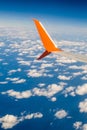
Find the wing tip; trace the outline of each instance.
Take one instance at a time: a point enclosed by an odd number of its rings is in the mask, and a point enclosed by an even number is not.
[[[38,20],[34,18],[33,17],[33,20],[35,23],[40,21]]]

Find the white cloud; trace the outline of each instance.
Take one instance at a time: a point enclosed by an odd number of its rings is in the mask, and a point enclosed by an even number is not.
[[[68,67],[71,69],[77,69],[75,70],[82,68],[76,65],[73,65]]]
[[[73,91],[69,94],[74,97],[75,95],[75,91],[74,93]]]
[[[65,118],[68,114],[65,110],[60,110],[55,113],[55,117],[59,119]]]
[[[21,60],[17,62],[21,65],[23,65],[30,66],[30,62],[28,61]]]
[[[7,73],[10,75],[16,72],[21,72],[21,69],[19,68],[16,70],[11,70]]]
[[[49,98],[53,96],[59,92],[63,89],[63,87],[56,84],[50,84],[52,85],[48,85],[48,87],[46,89],[44,88],[39,89],[41,88],[35,88],[32,90],[34,94],[34,95],[41,96],[45,96]]]
[[[84,85],[75,87],[71,86],[66,88],[65,89],[62,93],[63,93],[66,98],[68,95],[74,96],[79,95],[82,95],[80,96],[87,94],[87,84],[82,84]]]
[[[46,85],[43,83],[39,83],[38,86],[40,87],[44,87]]]
[[[42,63],[40,68],[42,69],[46,68],[53,67],[53,63],[48,64],[46,63]]]
[[[42,72],[35,69],[33,69],[28,72],[28,76],[35,77],[39,77],[43,75],[43,73]]]
[[[75,70],[79,69],[78,70],[80,69],[83,70],[87,70],[87,65],[77,66],[78,65],[73,65],[68,68],[73,69],[77,69]]]
[[[6,80],[12,81],[16,81],[20,79],[18,78],[11,78],[7,77]]]
[[[13,90],[9,90],[5,92],[2,92],[2,94],[8,94],[10,96],[14,97],[18,99],[27,98],[31,97],[32,95],[31,91],[27,90],[28,91],[18,92]]]
[[[61,80],[70,80],[71,78],[71,76],[59,75],[57,78]]]
[[[75,91],[74,93],[75,87],[69,86],[71,87],[67,87],[63,92],[63,93],[65,96],[66,98],[68,95],[75,96]]]
[[[43,76],[52,77],[52,75],[50,74],[44,73],[47,72],[46,69],[32,69],[30,70],[29,70],[27,75],[28,75],[29,78],[30,76],[33,77],[39,77]]]
[[[53,102],[55,102],[57,100],[56,97],[52,97],[51,100]]]
[[[17,124],[19,123],[18,117],[13,115],[7,115],[9,114],[6,115],[1,118],[0,119],[0,123],[2,124],[1,127],[5,129],[11,128]]]
[[[76,130],[87,130],[87,124],[83,124],[82,122],[78,121],[74,123],[73,126]]]
[[[43,116],[43,114],[39,112],[35,112],[37,113],[32,113],[24,116],[22,115],[21,117],[13,116],[15,115],[10,115],[8,114],[0,118],[1,127],[4,129],[8,129],[12,128],[19,123],[27,119],[27,120],[37,118],[42,118]]]
[[[48,77],[53,77],[53,74],[48,74],[47,72],[49,71],[45,69],[39,69],[40,67],[36,69],[34,69],[35,67],[33,69],[28,70],[28,74],[27,72],[28,77],[43,77],[41,76]],[[32,68],[32,66],[30,67]],[[39,61],[38,60],[38,62],[39,62]]]
[[[74,77],[82,75],[82,72],[74,72],[73,75]]]
[[[75,92],[76,92],[76,94],[80,95],[84,95],[87,94],[87,84],[83,84],[82,86],[78,86]]]
[[[0,58],[0,62],[4,60]]]
[[[76,130],[80,129],[82,125],[82,124],[83,123],[78,121],[74,123],[73,126]]]
[[[43,114],[39,112],[38,113],[34,113],[33,116],[33,118],[42,118],[43,116]]]
[[[14,84],[18,84],[26,82],[26,79],[20,79],[18,80],[13,82]]]
[[[0,47],[6,46],[5,45],[5,43],[4,42],[0,42]]]
[[[84,130],[87,130],[87,124],[83,124],[82,128],[80,129]]]
[[[4,82],[0,82],[0,84],[7,84],[9,82],[6,81],[2,81]]]
[[[18,92],[13,90],[9,90],[5,92],[1,92],[1,94],[6,94],[15,98],[20,99],[24,98],[28,98],[32,96],[44,96],[48,98],[51,98],[56,94],[61,91],[62,91],[63,88],[64,87],[56,84],[51,84],[50,86],[49,84],[47,88],[34,88],[30,90],[27,90],[22,92]]]
[[[87,74],[86,76],[84,76],[80,79],[84,80],[87,80]]]
[[[8,78],[10,77],[7,78],[5,79],[13,82],[11,83],[18,84],[26,82],[26,79],[14,78]]]
[[[43,116],[43,114],[39,112],[35,113],[34,113],[26,115],[25,118],[26,119],[38,118],[42,118]]]
[[[79,106],[80,112],[82,112],[87,113],[87,99],[83,100],[85,101],[80,102],[78,108]]]
[[[21,57],[17,57],[16,60],[19,61],[23,61],[23,58]]]
[[[63,82],[59,82],[59,85],[62,86],[62,87],[67,85],[67,83]]]
[[[1,63],[4,65],[8,65],[10,63],[5,62]]]

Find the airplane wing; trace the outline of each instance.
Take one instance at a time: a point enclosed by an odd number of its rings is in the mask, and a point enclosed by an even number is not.
[[[63,52],[57,53],[62,56],[63,56],[76,60],[76,61],[85,62],[87,63],[87,55],[81,54],[76,54],[69,52],[61,51]]]
[[[74,59],[78,61],[85,62],[87,63],[87,56],[85,56],[81,54],[75,54],[68,52],[66,52],[62,50],[59,48],[58,49],[54,42],[49,35],[43,26],[38,20],[34,19],[33,19],[37,29],[40,36],[40,38],[42,42],[45,49],[45,50],[42,55],[38,58],[37,59],[39,60],[50,54],[52,52],[58,52],[59,55],[66,56],[66,57]]]

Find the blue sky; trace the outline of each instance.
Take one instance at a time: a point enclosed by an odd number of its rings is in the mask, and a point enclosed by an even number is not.
[[[12,24],[12,20],[19,22],[19,21],[24,22],[22,21],[27,21],[29,17],[30,19],[34,17],[41,19],[48,18],[53,20],[54,18],[54,21],[60,19],[60,21],[64,19],[73,21],[82,22],[83,24],[87,22],[87,1],[85,0],[54,0],[0,0],[0,14],[1,18],[0,18],[2,23],[11,22]],[[27,25],[27,22],[26,23]]]

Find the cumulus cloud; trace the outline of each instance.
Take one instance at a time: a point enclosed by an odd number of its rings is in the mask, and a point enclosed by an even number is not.
[[[43,116],[43,114],[39,112],[35,113],[34,113],[26,115],[25,118],[26,119],[38,118],[42,118]]]
[[[39,83],[38,86],[40,87],[44,87],[45,85],[45,83]]]
[[[5,45],[5,43],[4,42],[0,42],[0,47],[6,46]]]
[[[61,109],[63,110],[60,110],[55,113],[55,117],[59,119],[65,118],[68,114],[65,110]]]
[[[47,88],[40,88],[42,89],[38,88],[35,88],[32,90],[35,96],[36,95],[41,96],[45,96],[49,98],[53,96],[59,92],[63,89],[63,87],[56,84],[51,84],[50,86],[49,84]]]
[[[80,112],[82,112],[87,113],[87,99],[85,99],[85,100],[80,102],[78,108],[79,106]]]
[[[68,87],[62,92],[65,96],[66,98],[68,95],[75,96],[75,91],[74,93],[75,87],[69,86],[71,87]]]
[[[46,68],[53,67],[53,63],[48,64],[46,63],[42,63],[40,68],[42,69]]]
[[[87,65],[79,65],[81,66],[75,65],[69,66],[70,69],[75,69],[78,70],[76,69],[81,70],[87,70]]]
[[[20,84],[26,82],[26,79],[22,79],[15,77],[17,78],[8,78],[10,77],[6,78],[6,80],[11,81],[12,81],[12,83],[16,84]]]
[[[11,78],[7,77],[6,80],[12,81],[16,81],[20,79],[18,78]]]
[[[6,115],[1,118],[0,119],[0,123],[2,124],[1,127],[5,129],[11,128],[17,124],[19,123],[18,117],[13,115],[7,115],[9,114]]]
[[[83,130],[87,130],[87,124],[83,124],[82,129]]]
[[[43,72],[39,71],[35,69],[33,69],[29,71],[27,75],[33,77],[39,77],[43,75]]]
[[[21,69],[19,68],[15,70],[11,70],[7,73],[10,75],[16,72],[21,72]]]
[[[22,92],[18,92],[13,90],[9,90],[5,92],[1,92],[1,94],[6,94],[15,98],[20,99],[24,98],[28,98],[32,96],[44,96],[48,98],[51,98],[56,94],[61,91],[62,91],[63,88],[64,87],[56,84],[51,84],[50,86],[49,84],[47,88],[37,88],[37,87],[30,90],[27,90]],[[51,100],[56,100],[54,98]]]
[[[26,79],[19,79],[19,80],[12,82],[15,84],[20,84],[26,82]]]
[[[73,66],[69,66],[69,69],[77,69],[75,70],[80,69],[82,68],[76,65],[71,65]]]
[[[87,74],[86,76],[84,76],[80,79],[84,80],[87,80]]]
[[[74,123],[73,126],[76,130],[80,129],[82,125],[82,122],[78,121]]]
[[[76,92],[76,94],[80,95],[84,95],[87,94],[87,84],[83,84],[82,86],[78,86],[75,92]]]
[[[22,65],[30,66],[30,70],[28,71],[26,71],[28,76],[33,78],[35,77],[39,79],[38,77],[43,77],[47,76],[46,78],[54,76],[56,77],[56,75],[54,75],[53,71],[56,73],[61,74],[57,77],[62,81],[66,81],[66,83],[60,82],[62,83],[57,84],[53,84],[46,86],[47,85],[43,83],[38,84],[38,87],[35,86],[35,88],[28,90],[23,91],[17,90],[18,91],[13,90],[9,90],[5,92],[2,92],[2,94],[6,94],[9,96],[16,98],[16,99],[29,98],[33,96],[44,96],[47,98],[48,98],[53,102],[57,100],[56,95],[57,94],[61,92],[66,84],[67,84],[68,87],[66,88],[65,89],[64,95],[68,95],[75,96],[76,94],[78,95],[82,95],[87,94],[86,89],[87,91],[87,88],[85,87],[83,92],[83,86],[69,86],[68,82],[67,81],[71,80],[72,76],[73,76],[73,77],[82,75],[83,73],[87,73],[87,66],[80,66],[72,65],[76,63],[76,62],[77,61],[73,60],[63,57],[60,58],[58,55],[59,54],[55,54],[54,53],[53,58],[55,58],[55,63],[51,62],[45,60],[37,62],[37,61],[32,62],[32,58],[30,57],[36,58],[37,52],[43,48],[35,43],[37,42],[40,43],[40,41],[28,40],[27,40],[28,38],[22,34],[19,38],[21,38],[21,43],[20,40],[16,41],[13,45],[13,40],[11,44],[10,42],[9,49],[8,49],[5,50],[5,55],[10,53],[7,52],[18,52],[17,53],[18,57],[16,58],[18,65],[17,63],[17,67],[19,65],[24,66]],[[13,115],[15,119],[12,123],[13,124],[12,127],[18,123],[20,122],[20,120],[36,118],[41,118],[43,115],[40,113],[32,113],[22,117],[18,117]],[[14,77],[16,78],[9,78],[5,79],[8,81],[4,82],[1,82],[1,84],[5,84],[6,82],[10,81],[15,84],[22,83],[26,82],[26,79],[20,78]],[[60,110],[55,113],[55,117],[59,119],[61,119],[67,116],[69,114],[64,110]],[[17,72],[19,72],[22,70],[20,69],[16,69],[12,68],[14,69],[8,71],[8,74],[11,75]],[[64,44],[73,46],[72,45],[71,42],[72,41],[62,41],[62,45],[64,46]],[[75,72],[73,72],[70,74],[71,76],[68,76],[69,72],[70,72],[69,69],[76,69]],[[76,70],[78,69],[82,69],[83,67],[85,71],[83,72],[77,72]],[[80,45],[75,42],[73,42],[74,46],[78,45]],[[83,77],[82,80],[86,79],[86,77]],[[32,37],[36,37],[36,35],[32,35]],[[48,58],[52,58],[51,54]],[[78,122],[77,124],[77,128],[79,126]],[[17,37],[20,35],[16,36],[16,34],[15,33],[15,37]],[[65,67],[65,69],[64,70],[61,68]],[[52,70],[52,66],[54,69],[55,70]],[[71,65],[71,67],[67,66],[70,65]],[[6,118],[6,115],[3,117]],[[8,116],[11,118],[11,115]],[[72,48],[72,50],[74,50],[73,47]],[[26,68],[24,68],[24,72]],[[52,71],[50,71],[50,67],[51,69]],[[2,126],[4,121],[2,122]],[[29,38],[29,33],[28,36]],[[38,66],[39,68],[36,67]],[[64,67],[59,67],[62,66]],[[9,125],[8,126],[10,129]],[[49,71],[49,75],[48,73]],[[48,80],[47,78],[46,80]],[[40,81],[42,82],[42,80]],[[31,43],[33,44],[30,44]],[[12,48],[12,51],[11,50]],[[77,49],[76,50],[77,52]],[[10,58],[10,55],[9,56]]]
[[[53,77],[53,75],[51,74],[47,74],[47,70],[45,69],[30,69],[27,74],[29,78],[30,77],[39,77],[44,76],[45,78],[45,76],[49,77]]]
[[[30,62],[28,61],[21,60],[17,62],[21,65],[23,65],[30,66]]]
[[[63,80],[70,80],[71,78],[71,76],[60,75],[59,74],[58,79]]]
[[[87,124],[82,124],[84,123],[78,121],[74,123],[73,126],[76,130],[87,130]]]
[[[73,75],[75,77],[82,75],[82,72],[74,72]]]
[[[6,81],[2,81],[4,82],[0,82],[0,84],[7,84],[9,82]]]
[[[10,115],[8,114],[0,118],[1,127],[4,129],[8,129],[12,128],[19,123],[27,119],[27,120],[37,118],[42,118],[43,116],[43,114],[39,112],[34,113],[28,114],[27,115],[19,117],[12,115]]]
[[[55,102],[57,100],[56,97],[52,97],[51,100],[53,102]]]
[[[87,84],[86,83],[80,86],[74,87],[72,86],[65,88],[66,89],[62,92],[66,98],[68,95],[74,96],[78,95],[82,95],[80,96],[87,94]]]
[[[0,58],[0,62],[4,60]]]
[[[31,91],[27,90],[28,91],[18,92],[13,90],[9,90],[5,92],[2,92],[2,94],[8,94],[10,96],[14,97],[18,99],[27,98],[31,97],[32,95]]]
[[[41,69],[35,69],[35,66],[31,67],[33,66],[30,67],[33,69],[28,70],[28,74],[27,72],[28,77],[33,77],[37,78],[38,77],[43,77],[41,76],[46,77],[53,77],[53,74],[48,74],[47,72],[49,71],[44,68],[43,69],[39,68]]]

